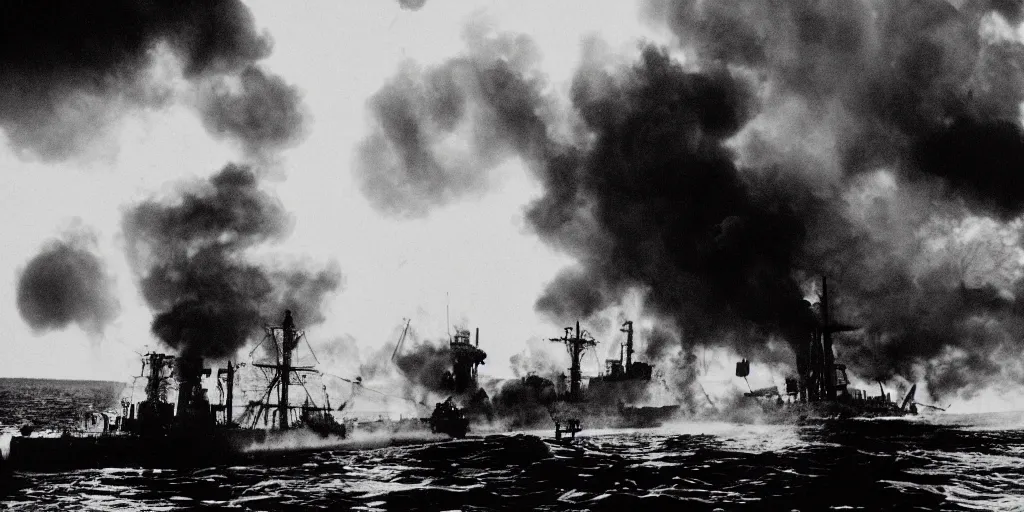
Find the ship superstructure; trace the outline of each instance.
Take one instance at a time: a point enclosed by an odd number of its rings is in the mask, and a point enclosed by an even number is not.
[[[142,400],[123,399],[121,415],[102,414],[102,428],[67,431],[58,437],[26,435],[12,437],[8,461],[10,467],[41,470],[87,467],[162,467],[226,461],[244,452],[248,447],[291,429],[306,429],[322,436],[332,435],[344,437],[345,427],[334,420],[325,396],[324,407],[314,404],[308,389],[301,405],[292,404],[288,388],[305,384],[302,374],[315,372],[313,368],[292,365],[292,354],[304,334],[294,327],[290,312],[286,312],[282,326],[266,327],[265,347],[277,355],[273,363],[252,363],[271,376],[261,400],[249,402],[240,418],[234,414],[234,402],[236,371],[240,366],[230,361],[217,371],[217,387],[223,392],[218,404],[211,404],[202,380],[213,375],[211,368],[204,368],[202,358],[175,356],[153,352],[143,355],[144,396]],[[177,382],[177,397],[173,404],[168,398],[168,389]]]
[[[657,426],[677,413],[679,405],[655,406],[637,406],[634,401],[641,400],[646,396],[654,368],[649,364],[633,360],[634,346],[633,321],[624,322],[620,331],[626,335],[625,343],[620,346],[620,359],[609,359],[605,361],[605,373],[589,379],[584,389],[581,364],[584,353],[588,350],[596,348],[598,341],[577,323],[574,327],[565,327],[562,338],[551,338],[550,341],[564,344],[570,356],[569,381],[568,389],[552,405],[552,417],[558,424],[576,425],[577,430],[582,423],[591,427],[598,426],[624,428],[640,428]]]
[[[262,362],[254,362],[252,366],[263,371],[269,382],[261,399],[250,401],[246,406],[242,416],[249,428],[272,428],[283,431],[295,428],[306,428],[323,435],[332,434],[344,436],[344,427],[333,420],[329,399],[324,388],[324,402],[322,406],[315,404],[307,387],[307,377],[320,374],[314,365],[296,364],[293,357],[301,341],[305,341],[305,333],[295,328],[290,312],[287,310],[281,326],[264,326],[265,335],[262,342],[253,350],[264,349],[268,357]],[[291,393],[294,387],[296,391],[302,391],[302,403],[293,402]]]
[[[456,394],[473,393],[478,387],[478,367],[485,362],[487,354],[479,348],[479,328],[477,328],[475,344],[470,341],[470,331],[465,329],[456,329],[456,333],[452,336],[449,342],[451,369],[444,374],[443,381],[450,390]]]
[[[597,346],[597,342],[586,330],[581,330],[579,321],[577,320],[574,332],[572,327],[565,327],[563,338],[551,338],[550,341],[564,344],[570,356],[571,362],[569,380],[569,393],[564,397],[567,402],[578,402],[583,400],[581,361],[584,351]]]
[[[805,341],[796,347],[796,360],[797,376],[785,378],[785,392],[787,401],[774,385],[744,393],[746,398],[758,401],[767,412],[780,415],[783,420],[795,415],[799,418],[819,418],[871,416],[902,416],[917,413],[915,398],[916,386],[912,386],[902,402],[895,404],[879,382],[881,392],[879,396],[871,396],[864,390],[851,388],[846,365],[836,362],[833,345],[833,335],[841,332],[856,331],[856,327],[835,322],[831,315],[828,292],[828,282],[826,277],[822,277],[818,319],[809,327]],[[745,359],[737,363],[736,376],[746,379],[750,372],[750,362]]]
[[[632,321],[625,321],[619,331],[626,334],[626,342],[620,345],[620,359],[605,359],[605,373],[589,380],[589,385],[590,390],[605,384],[624,382],[646,382],[651,380],[654,368],[649,364],[633,360],[634,346],[634,330]]]

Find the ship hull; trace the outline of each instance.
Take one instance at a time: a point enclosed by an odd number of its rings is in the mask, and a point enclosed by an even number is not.
[[[49,437],[13,437],[5,467],[11,470],[48,471],[113,467],[166,468],[208,465],[229,462],[241,458],[247,447],[266,440],[267,432],[262,430],[236,429],[199,435],[173,434],[146,437],[127,435],[75,436]]]
[[[893,404],[878,404],[858,402],[804,402],[786,403],[779,405],[753,401],[750,408],[755,413],[750,419],[759,423],[778,424],[798,424],[862,418],[900,417],[915,416],[914,412],[901,409]]]

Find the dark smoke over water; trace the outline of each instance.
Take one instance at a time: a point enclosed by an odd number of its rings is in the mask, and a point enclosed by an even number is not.
[[[440,395],[452,393],[444,386],[443,374],[451,368],[451,356],[449,348],[445,344],[425,342],[404,347],[401,353],[395,357],[395,365],[408,380],[410,384]]]
[[[120,309],[113,287],[113,280],[107,273],[104,263],[96,251],[95,235],[87,231],[80,230],[69,233],[61,239],[51,241],[34,257],[30,260],[18,278],[17,293],[17,305],[22,318],[36,333],[65,328],[74,323],[92,335],[100,335],[108,323],[116,317]]]
[[[988,383],[1005,381],[1007,369],[997,361],[1020,357],[1019,282],[965,282],[963,266],[980,251],[990,252],[984,239],[951,251],[939,265],[925,265],[928,253],[900,236],[924,242],[929,224],[972,215],[1007,221],[1018,218],[1024,209],[1021,168],[1024,157],[1019,105],[1024,98],[1024,47],[1017,41],[999,37],[997,27],[1021,22],[1019,3],[961,1],[958,8],[941,1],[855,2],[796,2],[781,6],[768,2],[660,2],[647,2],[653,20],[666,23],[706,67],[730,65],[753,73],[766,92],[761,98],[765,126],[794,122],[780,105],[800,104],[798,121],[830,135],[832,145],[823,153],[840,175],[830,177],[830,187],[847,195],[863,182],[863,174],[886,168],[896,176],[897,193],[875,199],[857,220],[836,198],[801,212],[808,233],[796,271],[825,272],[836,278],[836,310],[865,330],[840,340],[840,350],[865,378],[924,378],[934,395],[968,394]],[[760,140],[745,149],[757,163],[811,169],[820,161],[785,154],[784,146],[800,142],[784,134],[774,140]],[[920,211],[909,211],[901,202],[911,202]]]
[[[560,274],[537,301],[537,309],[562,322],[589,317],[618,304],[633,289],[644,293],[643,312],[671,333],[656,340],[679,340],[681,366],[694,345],[727,346],[744,355],[767,354],[770,340],[801,340],[815,321],[815,307],[803,299],[818,290],[819,275],[830,277],[833,314],[864,329],[837,338],[838,355],[862,378],[924,380],[935,396],[969,395],[991,383],[1020,378],[1003,361],[1020,359],[1024,327],[1021,322],[1019,247],[992,249],[1024,211],[1024,146],[1018,108],[1024,98],[1024,45],[1000,34],[1021,20],[1016,3],[967,1],[953,5],[940,1],[710,2],[649,0],[642,15],[678,36],[678,49],[645,46],[633,64],[589,44],[569,92],[573,139],[562,141],[551,137],[552,101],[531,59],[504,75],[514,95],[483,96],[452,72],[469,65],[478,81],[518,44],[532,55],[532,45],[525,37],[490,36],[504,48],[497,54],[473,50],[429,71],[403,71],[370,102],[379,125],[363,147],[363,171],[375,184],[365,190],[381,210],[416,214],[487,186],[487,170],[508,157],[520,156],[544,185],[544,195],[528,207],[527,218],[540,238],[578,259],[578,264]],[[501,144],[482,145],[476,138],[452,160],[437,134],[453,135],[468,118],[473,128],[494,136]],[[975,255],[1008,261],[1014,272],[969,279]],[[934,227],[985,222],[986,217],[998,223],[994,233],[971,235]],[[470,117],[466,104],[501,115]],[[659,341],[650,350],[670,356],[676,351]]]
[[[109,1],[83,3],[71,0],[36,1],[6,4],[0,24],[0,126],[14,148],[45,160],[59,160],[81,153],[104,137],[105,129],[115,122],[123,111],[167,105],[176,94],[156,66],[163,57],[172,57],[188,85],[195,88],[203,121],[211,131],[228,135],[250,149],[285,145],[296,137],[300,127],[296,89],[262,69],[257,63],[271,53],[270,37],[257,31],[250,10],[239,0],[209,2],[197,0]]]
[[[335,263],[319,269],[295,268],[269,268],[246,260],[246,252],[281,240],[290,232],[291,220],[278,199],[260,189],[258,177],[247,167],[229,165],[207,181],[168,200],[153,199],[139,203],[125,213],[123,227],[128,243],[128,256],[134,267],[144,299],[156,315],[151,328],[159,339],[184,355],[214,358],[228,357],[259,333],[262,324],[277,322],[285,309],[290,309],[299,326],[304,327],[323,321],[322,304],[342,283],[342,274]]]

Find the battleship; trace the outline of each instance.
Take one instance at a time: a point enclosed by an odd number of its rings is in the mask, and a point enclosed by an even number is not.
[[[304,335],[303,331],[296,329],[290,311],[286,312],[281,326],[266,326],[264,340],[254,349],[263,348],[266,361],[251,363],[270,379],[260,399],[244,404],[242,414],[235,415],[234,393],[237,365],[231,362],[217,371],[217,385],[224,391],[221,403],[211,404],[207,389],[202,387],[203,377],[211,377],[212,369],[203,367],[202,360],[153,352],[143,355],[143,374],[146,380],[144,399],[135,403],[129,398],[122,399],[120,412],[101,412],[90,414],[81,429],[65,431],[56,436],[42,435],[26,428],[11,439],[6,469],[57,470],[106,467],[172,467],[231,462],[256,457],[246,450],[260,443],[270,442],[291,432],[301,435],[305,432],[322,438],[347,436],[345,426],[334,419],[326,393],[323,406],[314,403],[306,384],[308,375],[318,373],[313,366],[293,364],[293,355]],[[303,387],[305,399],[299,404],[294,404],[288,395],[291,387]],[[167,399],[172,380],[177,382],[177,400],[173,404]]]
[[[816,322],[810,328],[805,342],[796,347],[797,376],[785,378],[785,399],[776,386],[752,389],[743,395],[743,402],[751,404],[764,413],[762,419],[769,423],[804,422],[837,419],[881,417],[900,417],[918,414],[918,405],[943,410],[937,407],[916,403],[916,384],[912,386],[900,403],[894,402],[879,381],[879,396],[871,396],[867,391],[851,387],[846,365],[836,362],[833,347],[833,334],[858,330],[856,327],[835,322],[830,316],[827,279],[822,277],[822,288]],[[750,362],[744,359],[736,363],[736,376],[746,380],[750,372]]]
[[[659,426],[676,415],[681,407],[677,405],[651,406],[639,406],[628,401],[642,400],[646,394],[653,375],[653,365],[633,360],[634,348],[633,321],[625,321],[620,331],[626,334],[626,342],[620,346],[620,358],[605,360],[605,373],[589,379],[588,386],[584,389],[581,362],[584,351],[596,347],[598,342],[586,331],[581,329],[578,320],[575,327],[565,327],[563,336],[549,341],[564,344],[570,356],[569,381],[568,389],[559,395],[550,408],[557,432],[561,424],[573,425],[578,432],[581,422],[592,428],[596,427],[615,428],[650,428]]]

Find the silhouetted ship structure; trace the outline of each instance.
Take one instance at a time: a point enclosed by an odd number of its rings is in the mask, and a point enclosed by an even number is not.
[[[633,360],[634,346],[633,321],[623,322],[621,332],[626,333],[626,343],[620,347],[620,359],[609,359],[605,361],[605,373],[590,379],[586,390],[582,386],[581,358],[586,350],[596,347],[598,342],[586,331],[581,329],[578,320],[575,327],[565,327],[562,338],[551,338],[550,341],[564,344],[570,356],[569,389],[559,397],[553,406],[552,418],[556,421],[556,434],[563,423],[579,431],[581,421],[587,427],[630,428],[643,428],[659,426],[678,412],[680,406],[640,407],[627,402],[646,396],[654,368],[649,364]]]
[[[436,404],[434,411],[429,420],[433,433],[443,433],[455,438],[465,437],[469,430],[469,416],[485,416],[489,419],[493,416],[489,398],[484,390],[478,386],[478,367],[485,362],[487,354],[479,348],[479,328],[476,329],[475,343],[471,342],[469,330],[456,328],[456,333],[449,339],[449,348],[451,368],[442,375],[442,385],[454,394],[444,401]],[[458,405],[456,397],[462,400],[462,408]]]
[[[827,279],[822,276],[822,292],[820,298],[820,316],[808,334],[807,341],[799,346],[797,352],[797,377],[786,378],[785,383],[787,399],[783,398],[775,386],[753,390],[743,395],[746,399],[755,401],[766,413],[766,420],[786,422],[806,420],[904,416],[917,414],[917,405],[915,401],[916,385],[913,385],[901,403],[894,403],[879,383],[881,394],[877,396],[870,396],[863,390],[851,388],[845,365],[836,362],[833,350],[832,335],[839,332],[853,331],[859,328],[832,322],[829,309]],[[736,364],[736,376],[746,379],[750,370],[750,363],[745,359]]]
[[[248,402],[240,416],[234,414],[235,363],[217,371],[217,385],[225,390],[223,403],[211,404],[201,378],[211,376],[211,368],[204,368],[201,359],[177,357],[158,353],[147,353],[143,359],[143,371],[146,379],[145,398],[137,404],[123,398],[121,414],[102,413],[92,415],[87,429],[54,437],[32,436],[28,429],[11,439],[10,450],[6,464],[11,469],[46,470],[98,467],[169,467],[228,462],[256,455],[246,455],[248,447],[272,440],[288,431],[307,431],[323,437],[331,435],[345,437],[345,427],[334,419],[325,395],[324,407],[314,404],[307,389],[302,404],[294,404],[288,395],[291,386],[305,386],[303,375],[317,372],[313,367],[293,364],[293,353],[305,334],[295,328],[290,312],[286,312],[282,325],[265,327],[266,336],[261,344],[274,361],[255,363],[270,379],[261,399]],[[179,384],[176,404],[167,401],[167,389],[172,378]]]
[[[463,438],[469,432],[469,420],[466,416],[463,410],[456,405],[450,396],[445,401],[437,403],[434,411],[429,420],[432,432],[437,433],[442,433],[454,438]]]

